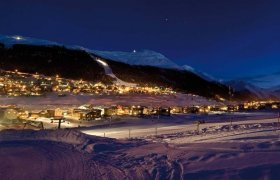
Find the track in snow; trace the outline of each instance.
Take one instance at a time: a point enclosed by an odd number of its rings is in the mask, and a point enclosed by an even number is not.
[[[92,59],[94,60],[104,68],[105,74],[115,79],[116,84],[121,85],[127,86],[130,87],[136,87],[137,85],[133,83],[130,83],[123,81],[116,76],[113,72],[109,65],[104,61],[91,55],[92,54],[89,54]]]

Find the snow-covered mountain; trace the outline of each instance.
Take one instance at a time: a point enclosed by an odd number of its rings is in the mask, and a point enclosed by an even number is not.
[[[153,51],[148,50],[129,52],[112,52],[92,50],[77,46],[71,45],[65,45],[49,41],[19,36],[0,36],[0,54],[1,69],[6,70],[10,70],[19,69],[20,71],[29,73],[36,72],[46,75],[51,76],[59,74],[62,77],[69,79],[82,79],[97,82],[124,84],[132,86],[139,85],[148,85],[165,87],[169,87],[181,92],[199,95],[205,97],[214,98],[218,95],[225,98],[227,97],[227,87],[219,84],[203,80],[195,73],[189,73],[181,67],[161,54]],[[14,44],[22,44],[24,45],[11,48]],[[4,44],[8,49],[3,48],[2,44]],[[206,90],[200,87],[206,87]],[[154,67],[147,67],[149,66],[156,66]],[[132,64],[136,66],[128,65]]]
[[[182,66],[184,70],[189,71],[195,74],[208,81],[219,81],[210,75],[206,73],[196,70],[192,67],[187,65],[183,65],[185,66]]]
[[[100,56],[107,59],[111,59],[112,60],[121,62],[132,65],[145,65],[159,67],[161,68],[182,69],[182,68],[162,54],[151,50],[143,50],[130,52],[112,51],[106,51],[92,50],[78,46],[76,46],[64,45],[64,46],[68,48],[77,49],[82,49]],[[0,36],[0,42],[4,44],[6,47],[10,47],[15,44],[41,45],[48,46],[63,46],[62,44],[46,40],[44,40],[16,35],[9,36],[1,35]]]
[[[37,39],[35,38],[25,37],[17,35],[8,36],[0,34],[0,42],[4,44],[6,48],[7,47],[10,47],[14,45],[15,44],[19,44],[36,45],[53,46],[61,46],[63,45],[55,42],[54,42],[46,40]]]
[[[207,73],[206,73],[196,70],[192,67],[187,65],[185,65],[181,67],[166,57],[162,54],[154,51],[149,50],[135,51],[131,52],[111,51],[104,51],[90,50],[90,52],[91,52],[105,58],[121,62],[132,65],[145,65],[163,68],[169,68],[174,69],[185,70],[193,73],[208,81],[219,81]]]
[[[277,94],[276,94],[268,89],[265,89],[257,86],[248,82],[240,80],[232,80],[224,83],[224,84],[228,85],[233,88],[233,91],[236,92],[248,92],[252,94],[256,97],[261,99],[265,99],[273,97],[277,97]]]
[[[280,87],[280,72],[275,73],[266,75],[263,75],[251,77],[241,78],[241,80],[248,82],[255,85],[256,86],[267,89],[271,89],[273,90],[275,88]]]
[[[243,91],[246,90],[258,96],[259,97],[265,98],[266,97],[280,97],[280,72],[276,73],[275,73],[267,75],[262,75],[250,77],[235,79],[237,80],[232,80],[226,83],[227,84],[229,84],[234,88],[239,91]]]
[[[145,65],[158,67],[163,68],[169,68],[180,69],[182,68],[162,54],[154,51],[148,50],[135,51],[131,52],[111,51],[103,51],[93,50],[92,52],[102,57],[113,60],[121,62],[132,65]]]

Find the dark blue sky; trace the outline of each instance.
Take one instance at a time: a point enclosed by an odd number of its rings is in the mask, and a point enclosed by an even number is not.
[[[135,49],[151,49],[162,53],[180,65],[186,64],[219,78],[231,78],[261,74],[269,74],[280,70],[280,1],[260,0],[1,0],[0,7],[0,34],[29,36],[69,44],[75,44],[98,50],[114,50],[131,51]]]

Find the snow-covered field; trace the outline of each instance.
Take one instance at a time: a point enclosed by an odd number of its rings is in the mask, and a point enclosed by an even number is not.
[[[118,125],[108,128],[57,130],[34,131],[30,130],[21,131],[7,130],[0,132],[0,177],[4,179],[280,179],[280,125],[277,118],[268,118],[274,116],[274,113],[244,114],[240,113],[230,116],[225,115],[219,116],[212,116],[213,120],[206,120],[210,117],[183,117],[189,121],[184,123],[179,115],[173,118],[174,123],[167,118],[151,121],[151,119],[141,120],[134,118],[126,125]],[[195,120],[205,118],[206,123],[200,125],[198,134]],[[88,135],[98,133],[102,136],[103,130],[107,131],[106,136],[118,138],[114,139]],[[128,139],[128,127],[132,138]],[[143,122],[142,126],[139,122]]]
[[[101,128],[97,127],[93,127],[83,128],[82,132],[90,135],[103,136],[114,138],[122,139],[131,137],[136,138],[146,138],[146,136],[160,135],[162,134],[179,133],[189,131],[193,131],[197,130],[197,121],[205,121],[206,123],[199,126],[200,130],[210,127],[229,125],[235,125],[251,123],[268,122],[275,122],[274,117],[277,117],[277,113],[271,112],[256,112],[252,113],[244,112],[235,112],[237,113],[212,114],[206,115],[200,114],[174,114],[169,117],[167,116],[161,116],[158,118],[157,116],[140,118],[134,117],[123,117],[121,121],[125,123],[106,126]]]
[[[188,94],[181,94],[179,93],[175,95],[158,95],[138,94],[116,95],[68,95],[64,97],[59,97],[55,94],[49,94],[45,96],[39,97],[16,97],[0,96],[0,105],[7,104],[13,104],[21,106],[26,106],[26,107],[30,106],[37,107],[41,108],[41,106],[63,106],[67,105],[67,106],[87,104],[100,105],[141,105],[150,107],[152,106],[156,107],[157,106],[183,106],[202,105],[206,105],[221,104],[213,100],[207,99],[199,96],[195,96]]]

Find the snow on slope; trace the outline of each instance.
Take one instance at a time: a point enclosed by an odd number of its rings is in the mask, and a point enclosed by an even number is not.
[[[166,107],[179,106],[192,106],[201,105],[205,106],[210,105],[223,105],[223,103],[219,102],[199,96],[195,96],[190,94],[184,94],[178,93],[172,96],[168,95],[156,95],[138,94],[117,96],[113,95],[84,95],[68,96],[57,98],[57,94],[50,93],[44,97],[29,97],[23,96],[15,98],[11,97],[4,96],[0,96],[0,105],[4,105],[15,104],[19,106],[23,106],[26,108],[34,109],[38,110],[43,109],[47,109],[47,107],[53,106],[54,108],[59,107],[65,108],[71,106],[87,104],[93,104],[102,106],[102,105],[106,106],[111,105],[135,105],[135,104],[143,106],[151,107],[151,106],[155,107],[162,106]]]
[[[184,65],[183,68],[185,70],[193,73],[208,81],[219,81],[210,75],[206,73],[195,70],[194,68],[187,65]]]
[[[118,78],[113,72],[111,68],[106,62],[101,59],[94,57],[92,53],[92,50],[86,49],[88,48],[80,47],[70,47],[76,49],[77,49],[77,48],[86,52],[87,52],[90,57],[100,65],[104,68],[105,74],[113,78],[114,80],[115,78],[115,83],[119,85],[122,85],[130,87],[136,87],[137,85],[138,84],[126,82]]]
[[[279,171],[280,165],[280,144],[277,127],[277,118],[273,119],[262,119],[256,120],[234,121],[231,126],[227,120],[218,122],[201,124],[199,135],[197,132],[197,126],[190,123],[185,125],[185,128],[171,133],[147,136],[137,139],[127,139],[118,140],[82,134],[79,129],[73,130],[44,130],[40,131],[24,130],[8,130],[0,132],[0,175],[1,179],[121,179],[119,177],[124,177],[127,179],[279,179],[280,175]]]
[[[132,65],[144,65],[157,67],[164,68],[178,69],[182,70],[183,69],[191,72],[199,76],[208,81],[216,81],[216,79],[205,73],[195,70],[191,67],[186,65],[182,67],[179,66],[175,63],[166,57],[162,54],[154,51],[148,50],[135,51],[131,52],[111,51],[106,51],[92,50],[79,46],[65,46],[68,48],[73,49],[77,49],[85,51],[95,60],[103,67],[104,67],[105,73],[115,79],[117,83],[121,85],[132,86],[137,86],[132,83],[128,83],[121,80],[114,75],[111,69],[106,62],[102,61],[103,60],[98,60],[90,54],[95,54],[104,58],[112,60],[121,62]],[[49,41],[26,37],[18,36],[17,35],[13,36],[8,36],[0,35],[0,42],[4,43],[6,47],[10,47],[15,44],[41,45],[47,46],[51,46],[55,45],[60,46],[64,46],[58,43]]]
[[[268,96],[280,97],[280,72],[276,73],[267,75],[263,75],[251,77],[242,78],[235,80],[230,81],[231,85],[235,88],[238,89],[242,89],[242,90],[246,89],[255,94],[259,96],[257,97],[270,97]]]
[[[10,47],[14,45],[15,44],[20,44],[35,45],[52,46],[56,45],[57,46],[62,46],[62,45],[58,43],[45,40],[36,39],[34,38],[24,37],[16,35],[12,36],[8,36],[0,35],[0,41],[2,44],[3,42],[6,47]],[[123,85],[131,87],[135,87],[136,85],[137,84],[129,83],[125,82],[116,77],[113,73],[111,69],[105,61],[99,60],[94,57],[89,53],[89,54],[92,58],[94,60],[104,68],[106,74],[111,77],[115,79],[116,79],[116,83],[120,85]],[[88,52],[91,51],[85,48],[79,48],[80,49]],[[72,46],[68,46],[71,48],[72,48]]]
[[[163,68],[169,68],[182,69],[178,65],[173,62],[163,55],[157,52],[149,50],[144,50],[131,52],[111,51],[113,52],[107,51],[101,51],[93,50],[92,52],[102,57],[113,60],[125,63],[132,65],[145,65],[158,67]]]
[[[19,44],[36,45],[53,46],[61,46],[63,45],[55,42],[54,42],[46,40],[42,40],[34,38],[26,37],[24,37],[16,35],[10,36],[0,35],[0,42],[3,43],[6,47],[10,47],[14,45],[15,44]]]
[[[163,55],[159,53],[149,50],[144,50],[137,52],[136,51],[132,52],[122,52],[118,51],[114,52],[106,51],[102,51],[92,50],[94,51],[89,51],[104,58],[105,58],[125,63],[133,65],[145,65],[163,68],[170,68],[184,70],[191,72],[199,76],[207,81],[219,81],[207,73],[206,73],[195,70],[194,68],[187,65],[185,65],[181,67],[176,64]]]
[[[251,77],[244,78],[240,79],[250,83],[262,88],[269,89],[273,89],[275,87],[280,86],[280,72],[276,73],[267,75],[263,75],[252,77]]]
[[[160,144],[154,146],[142,140],[119,141],[113,139],[96,137],[85,135],[76,130],[35,131],[15,131],[7,130],[0,133],[0,162],[0,175],[1,179],[121,179],[117,177],[124,177],[128,179],[182,179],[182,170],[177,162],[165,155],[157,154],[157,150],[165,147]],[[147,151],[141,148],[153,149],[152,152],[147,153]]]
[[[254,85],[248,82],[247,82],[240,80],[232,80],[234,81],[229,81],[224,84],[226,84],[230,86],[235,90],[233,91],[244,91],[246,90],[250,92],[260,98],[267,98],[273,95],[270,91],[267,90]]]
[[[115,79],[115,83],[118,85],[122,85],[130,87],[135,87],[138,85],[136,84],[123,81],[116,76],[112,71],[112,70],[108,64],[104,61],[100,59],[96,58],[91,55],[89,56],[91,56],[93,60],[97,61],[97,63],[101,65],[104,69],[105,70],[105,74]]]

